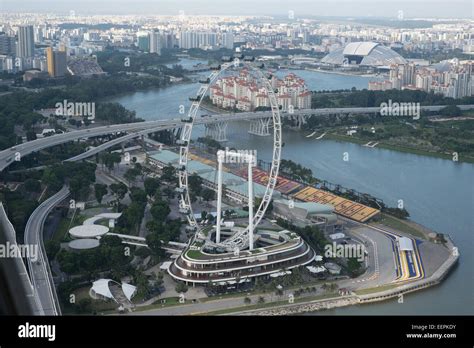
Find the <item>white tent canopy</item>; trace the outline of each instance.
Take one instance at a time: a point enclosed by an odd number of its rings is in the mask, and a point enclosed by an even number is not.
[[[109,282],[113,281],[110,279],[100,279],[94,282],[91,290],[92,290],[95,294],[103,296],[110,299],[115,299],[109,288]]]
[[[100,279],[92,283],[93,285],[90,291],[94,294],[99,295],[109,299],[112,299],[116,302],[118,302],[112,293],[109,284],[112,282],[118,285],[119,283],[111,279]],[[121,288],[126,298],[130,301],[132,297],[136,294],[136,286],[126,283],[122,282]]]
[[[128,300],[130,301],[133,296],[135,295],[136,291],[136,287],[130,284],[124,283],[122,283],[122,290]]]

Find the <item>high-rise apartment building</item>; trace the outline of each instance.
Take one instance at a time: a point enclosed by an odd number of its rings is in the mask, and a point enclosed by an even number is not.
[[[227,32],[222,34],[222,39],[221,46],[228,49],[233,49],[234,47],[234,36],[232,32]]]
[[[149,52],[152,53],[156,53],[161,54],[161,36],[159,32],[157,31],[152,31],[149,35],[149,41],[150,45]]]
[[[180,34],[180,48],[188,49],[193,48],[200,48],[208,46],[212,47],[217,45],[217,33],[211,32],[200,32],[182,31]]]

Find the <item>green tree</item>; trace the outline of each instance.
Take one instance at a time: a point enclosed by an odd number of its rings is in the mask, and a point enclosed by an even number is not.
[[[134,182],[135,182],[136,178],[136,177],[140,175],[140,171],[138,169],[134,168],[130,168],[124,173],[124,177],[129,183]]]
[[[208,202],[207,203],[211,200],[215,198],[215,192],[213,190],[206,188],[201,191],[201,195],[204,201]]]
[[[144,182],[144,186],[146,194],[151,197],[152,197],[159,188],[160,186],[160,181],[156,178],[147,177]]]
[[[60,249],[60,243],[56,241],[52,240],[50,240],[45,243],[45,249],[47,254],[50,259],[54,259],[59,251]]]
[[[109,186],[110,189],[116,198],[117,204],[118,205],[119,203],[125,196],[128,191],[128,189],[126,185],[121,182],[117,183],[114,183]]]
[[[360,261],[353,257],[354,258],[349,258],[347,262],[347,267],[349,274],[351,277],[355,277],[358,275],[359,275],[362,265]]]
[[[196,174],[193,174],[188,177],[188,185],[190,192],[196,196],[201,196],[202,188],[202,178]]]
[[[29,141],[36,140],[37,138],[36,132],[32,131],[34,130],[31,130],[27,131],[26,135],[27,141]]]
[[[108,190],[107,189],[107,185],[97,183],[97,184],[94,185],[94,190],[96,199],[98,203],[101,203],[102,201],[103,196],[107,194]]]
[[[150,212],[153,218],[154,219],[159,222],[164,222],[171,211],[167,202],[161,201],[156,201],[152,206],[150,210]]]
[[[46,168],[43,173],[42,179],[41,181],[45,184],[49,186],[52,190],[57,190],[61,187],[62,183],[61,182],[52,168]]]
[[[154,256],[155,256],[159,259],[164,256],[164,251],[162,248],[162,244],[160,236],[156,233],[151,233],[146,236],[146,241],[148,246],[152,252]]]
[[[161,176],[162,180],[166,181],[167,182],[175,182],[176,180],[176,172],[174,167],[172,166],[167,166],[162,169],[162,174]]]
[[[41,189],[41,182],[35,179],[30,178],[26,180],[25,179],[24,186],[25,190],[29,192],[39,192]]]
[[[147,197],[145,191],[142,189],[137,187],[133,187],[131,188],[130,189],[130,194],[131,200],[136,202],[145,203],[147,202]]]
[[[171,187],[167,186],[166,185],[163,189],[163,194],[167,197],[168,201],[171,199],[173,199],[175,196],[175,192]]]
[[[186,293],[188,290],[188,286],[183,282],[178,282],[178,283],[175,288],[175,291],[179,293]]]
[[[462,112],[460,108],[456,105],[449,105],[443,108],[439,111],[440,115],[441,115],[449,117],[454,117],[462,115]]]

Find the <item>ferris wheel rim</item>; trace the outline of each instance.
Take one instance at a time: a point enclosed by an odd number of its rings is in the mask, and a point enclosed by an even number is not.
[[[188,186],[188,171],[189,149],[193,129],[197,113],[200,108],[202,101],[209,89],[222,73],[233,67],[240,67],[240,64],[254,72],[264,81],[263,85],[266,89],[269,100],[272,113],[273,127],[273,137],[272,160],[268,180],[262,200],[257,210],[254,215],[253,224],[254,231],[263,217],[271,201],[277,181],[281,157],[282,139],[282,130],[281,117],[278,102],[274,91],[268,79],[260,69],[247,62],[239,60],[232,62],[225,63],[219,66],[218,70],[214,70],[208,77],[207,83],[202,83],[190,108],[187,115],[188,119],[187,123],[183,127],[180,140],[185,144],[180,146],[180,167],[178,172],[179,186],[182,191],[181,193],[180,206],[187,210],[187,217],[189,225],[196,228],[194,236],[189,241],[190,246],[200,233],[201,229],[194,216]],[[249,227],[247,226],[243,233],[239,233],[239,237],[248,239],[248,235]],[[236,235],[222,241],[219,245],[229,244]]]

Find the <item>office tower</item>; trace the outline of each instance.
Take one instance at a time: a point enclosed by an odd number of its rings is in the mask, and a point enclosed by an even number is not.
[[[61,77],[65,75],[67,71],[67,53],[64,51],[56,51],[58,52],[54,52],[54,63],[55,77]]]
[[[311,36],[309,31],[308,30],[304,30],[302,34],[303,42],[304,43],[309,43],[310,41],[310,36]]]
[[[48,47],[46,50],[47,58],[47,68],[48,72],[51,77],[61,77],[65,75],[67,70],[67,56],[65,51],[54,51],[52,47]]]
[[[47,62],[47,70],[50,76],[53,77],[54,77],[54,52],[52,47],[48,47],[46,50]]]
[[[20,58],[26,58],[34,56],[34,37],[33,26],[20,26],[18,33],[18,37],[17,56]]]

